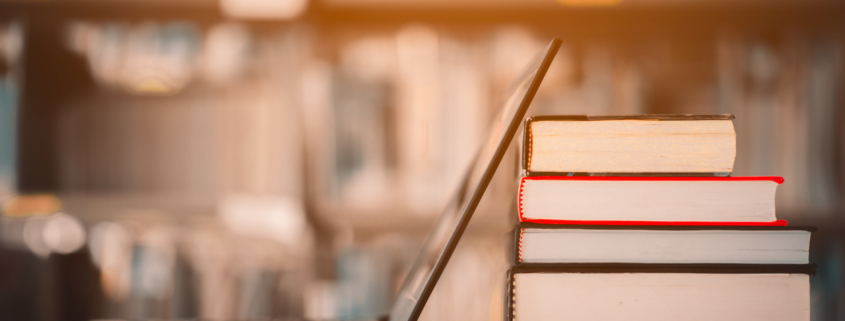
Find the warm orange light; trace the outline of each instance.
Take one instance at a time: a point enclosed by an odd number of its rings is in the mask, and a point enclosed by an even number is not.
[[[308,2],[307,0],[221,0],[220,5],[223,13],[228,16],[239,18],[267,20],[265,19],[292,19],[301,15],[306,9]]]
[[[14,217],[24,217],[34,215],[45,215],[55,213],[61,209],[61,202],[55,195],[49,194],[33,194],[31,195],[23,195],[12,198],[5,202],[2,207],[4,215]]]
[[[623,0],[555,0],[559,3],[565,6],[578,7],[606,7],[615,6],[621,3]]]
[[[153,78],[141,79],[137,84],[131,84],[126,86],[127,90],[136,93],[140,94],[163,95],[169,94],[177,92],[179,88],[174,88],[173,86],[169,86],[163,81],[159,79]]]

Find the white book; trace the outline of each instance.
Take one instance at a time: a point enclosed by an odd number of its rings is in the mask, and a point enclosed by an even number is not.
[[[785,222],[775,222],[775,194],[777,186],[784,181],[779,177],[635,177],[539,176],[521,178],[518,196],[520,221],[543,223],[565,223],[571,221],[588,221],[635,222],[668,222],[696,224],[703,222],[721,225],[732,223],[739,225],[754,225],[750,223],[761,225],[785,225]]]
[[[716,273],[586,273],[513,273],[510,278],[509,316],[511,320],[550,321],[578,320],[625,321],[694,321],[705,320],[734,321],[810,321],[810,290],[809,275],[798,273],[739,274]]]
[[[736,153],[736,135],[732,121],[733,115],[635,115],[631,116],[537,116],[526,120],[523,144],[523,169],[529,172],[582,173],[647,173],[726,174],[732,172]]]
[[[600,226],[548,225],[524,223],[515,229],[514,262],[518,264],[597,263],[680,264],[809,264],[810,237],[814,228],[770,227],[735,227],[715,226],[711,227],[679,226]]]

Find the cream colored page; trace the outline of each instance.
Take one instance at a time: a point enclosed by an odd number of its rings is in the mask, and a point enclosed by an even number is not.
[[[605,230],[583,229],[553,229],[533,228],[524,230],[520,243],[520,255],[522,263],[659,263],[682,264],[690,263],[737,264],[808,264],[810,231],[753,231],[713,230],[685,231],[662,230]]]
[[[542,172],[731,172],[736,154],[736,135],[731,121],[657,121],[623,120],[621,121],[538,121],[532,123],[532,156],[529,170]]]
[[[595,181],[573,180],[527,180],[523,188],[523,216],[528,219],[641,221],[709,221],[770,222],[776,219],[774,198],[778,184],[771,181]]]
[[[810,321],[809,275],[799,274],[670,274],[656,273],[622,274],[530,273],[515,275],[515,290],[514,313],[516,320],[546,321],[583,320],[620,321],[654,321],[661,320],[684,321]]]

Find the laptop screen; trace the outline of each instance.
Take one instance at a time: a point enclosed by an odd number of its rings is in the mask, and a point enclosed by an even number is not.
[[[428,238],[404,282],[399,292],[389,317],[391,321],[417,320],[468,224],[517,130],[543,78],[560,46],[561,41],[555,37],[534,59],[527,68],[511,85],[497,111],[489,130],[486,140],[467,171],[458,191],[442,214]]]

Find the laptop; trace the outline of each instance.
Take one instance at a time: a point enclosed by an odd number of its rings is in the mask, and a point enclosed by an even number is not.
[[[489,128],[487,139],[467,171],[459,189],[439,218],[410,271],[405,279],[387,319],[391,321],[414,321],[418,319],[469,223],[477,207],[524,117],[546,73],[562,42],[559,38],[554,38],[533,60],[526,69],[512,84],[498,108],[497,114]]]

